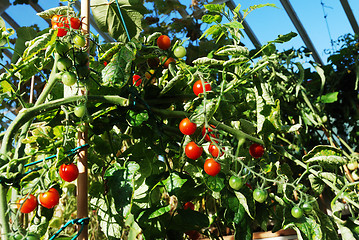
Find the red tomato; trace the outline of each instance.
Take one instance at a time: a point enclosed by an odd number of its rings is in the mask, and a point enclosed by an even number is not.
[[[70,24],[72,29],[78,29],[80,28],[82,23],[80,19],[78,18],[74,18],[73,16],[70,20]]]
[[[188,118],[185,118],[180,122],[179,127],[180,131],[185,135],[193,135],[191,134],[195,133],[197,127],[195,123],[191,122]]]
[[[29,213],[33,211],[37,206],[38,205],[37,200],[35,196],[31,194],[30,194],[26,197],[18,200],[17,202],[17,206],[18,210],[20,207],[20,212],[23,213]]]
[[[219,156],[219,152],[221,157],[222,155],[223,157],[223,153],[224,155],[223,147],[221,151],[219,151],[218,147],[215,145],[211,143],[209,146],[208,150],[211,155],[216,158]]]
[[[197,80],[193,86],[193,90],[196,96],[197,96],[202,93],[203,93],[203,89],[202,80],[198,80],[198,82]],[[206,93],[207,91],[211,91],[211,87],[210,82],[209,84],[206,80],[205,82],[204,80],[205,88]]]
[[[209,125],[211,126],[207,129],[207,133],[206,135],[206,130],[205,126],[203,126],[202,131],[202,136],[205,136],[205,140],[209,142],[213,141],[210,139],[213,138],[217,138],[216,134],[208,134],[211,132],[216,128],[214,125]]]
[[[72,163],[68,165],[66,164],[62,164],[59,169],[59,174],[62,179],[68,182],[71,182],[78,178],[79,172],[78,167],[74,164]]]
[[[261,145],[257,143],[255,143],[250,146],[249,151],[250,155],[255,158],[259,158],[263,156],[264,152],[264,147]]]
[[[162,64],[164,68],[168,68],[169,64],[173,62],[175,63],[176,62],[174,58],[171,57],[167,59],[167,57],[163,57],[162,60]]]
[[[108,63],[105,61],[103,62],[105,63],[103,63],[105,67],[106,67]]]
[[[60,22],[58,23],[53,25],[52,27],[54,30],[58,29],[57,35],[58,37],[62,37],[66,35],[68,31],[69,27],[69,25],[67,24],[62,23],[64,22]]]
[[[189,209],[194,210],[194,204],[191,202],[186,202],[184,205],[183,209],[185,210]]]
[[[204,166],[204,170],[207,174],[211,176],[215,176],[220,172],[221,168],[221,167],[220,163],[219,163],[212,158],[210,158],[206,160]]]
[[[165,50],[169,49],[171,45],[171,41],[169,37],[165,35],[161,35],[157,40],[157,46],[161,49]]]
[[[185,148],[185,153],[187,157],[193,160],[195,160],[199,158],[202,154],[203,152],[203,148],[198,146],[195,142],[192,141],[187,144]]]
[[[39,201],[42,206],[46,208],[50,209],[56,206],[59,202],[60,195],[59,195],[58,191],[54,188],[50,188],[47,192],[43,193],[42,192],[39,196]]]
[[[140,86],[142,82],[141,76],[137,75],[133,75],[133,85],[138,86]]]

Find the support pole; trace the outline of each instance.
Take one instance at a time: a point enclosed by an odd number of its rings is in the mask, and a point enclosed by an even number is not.
[[[88,176],[87,153],[87,148],[81,148],[78,155],[78,164],[79,174],[77,182],[77,218],[83,218],[88,217]],[[89,30],[90,26],[89,22],[90,8],[90,0],[82,0],[81,3],[82,30],[83,34],[88,35],[90,31]],[[84,132],[78,131],[78,146],[84,145],[88,142],[87,129],[86,125]],[[85,225],[83,230],[79,236],[77,240],[88,240],[88,227],[89,226]],[[86,41],[86,47],[90,46],[89,45],[89,40]],[[80,94],[86,94],[81,91]]]
[[[353,30],[355,34],[359,34],[359,27],[352,10],[349,4],[348,0],[340,0],[342,6],[345,12]]]

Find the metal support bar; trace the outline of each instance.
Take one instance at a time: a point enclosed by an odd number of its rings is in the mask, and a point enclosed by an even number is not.
[[[4,11],[1,15],[2,18],[8,23],[9,23],[12,28],[16,30],[21,27],[20,26],[14,19],[13,19]]]
[[[95,20],[92,14],[90,14],[89,17],[90,25],[102,36],[105,41],[109,42],[113,42],[115,41],[109,34],[102,31],[101,31],[97,25]],[[80,1],[76,1],[74,6],[79,12],[81,8],[80,4]]]
[[[31,6],[37,13],[42,12],[45,10],[37,3],[32,2],[34,1],[29,1],[30,6]],[[49,24],[50,27],[51,25],[51,20],[47,19],[43,19]]]
[[[240,16],[240,17],[243,21],[242,24],[244,28],[244,30],[247,35],[253,44],[255,48],[259,49],[262,45],[257,37],[250,26],[244,18],[243,20],[243,16],[241,12],[239,12]],[[232,10],[233,10],[237,7],[236,6],[233,0],[227,0],[226,3],[227,6]]]
[[[320,57],[305,29],[303,26],[296,13],[292,6],[288,0],[280,0],[281,3],[285,9],[292,22],[296,28],[307,48],[312,51],[312,54],[315,61],[320,64],[323,65],[322,59]]]
[[[2,50],[5,55],[6,56],[11,60],[13,55],[8,49],[2,49]]]
[[[352,10],[347,0],[340,0],[340,1],[345,12],[349,21],[354,32],[354,33],[359,35],[359,27]]]

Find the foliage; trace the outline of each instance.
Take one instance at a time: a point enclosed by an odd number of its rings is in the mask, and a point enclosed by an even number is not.
[[[23,28],[17,49],[20,55],[1,75],[1,94],[2,106],[11,101],[21,110],[2,136],[0,179],[0,219],[5,239],[16,234],[26,235],[24,229],[48,239],[65,223],[75,217],[75,184],[62,181],[58,172],[59,166],[77,161],[79,151],[87,150],[89,177],[90,235],[95,239],[180,239],[197,232],[214,239],[229,228],[237,239],[252,239],[252,231],[265,230],[295,229],[299,239],[340,239],[337,233],[339,228],[343,239],[358,239],[358,206],[357,169],[348,169],[348,164],[359,161],[356,151],[357,111],[357,41],[349,36],[340,52],[329,57],[331,64],[323,67],[311,62],[308,69],[296,60],[304,55],[301,51],[278,52],[275,46],[296,37],[295,32],[282,35],[258,49],[249,51],[241,42],[242,19],[239,14],[240,6],[231,11],[223,4],[205,5],[206,13],[197,18],[210,26],[201,35],[192,38],[201,40],[198,46],[189,46],[185,60],[174,56],[173,50],[184,43],[173,38],[171,48],[165,51],[156,45],[156,39],[165,32],[157,32],[158,27],[163,27],[163,22],[152,28],[149,23],[141,34],[141,17],[146,11],[142,5],[125,2],[95,1],[91,8],[101,27],[120,42],[100,44],[96,38],[86,35],[93,43],[82,48],[74,44],[73,37],[83,33],[68,26],[66,37],[57,36],[58,29],[47,29],[35,36],[32,30]],[[25,215],[26,221],[20,221],[20,213],[15,202],[29,194],[39,195],[51,188],[57,189],[61,197],[59,205],[53,210],[38,206],[32,217]],[[40,91],[35,103],[27,103],[28,89],[23,87],[33,75],[48,83]],[[66,17],[76,17],[70,0],[67,8],[47,10],[39,16],[50,18],[61,10]],[[205,150],[196,160],[186,157],[185,148],[192,141]],[[165,6],[162,1],[155,1],[156,14],[167,14],[181,6],[175,2]],[[183,135],[177,126],[186,117],[198,127],[188,135]],[[220,171],[208,175],[203,168],[208,157],[220,164]],[[76,75],[76,84],[64,87],[60,80],[69,73]],[[88,144],[76,148],[78,132],[88,132]],[[12,31],[3,29],[4,46],[10,48],[8,37]],[[65,229],[60,237],[68,239],[76,234],[71,229]],[[192,86],[199,80],[203,89],[195,93]],[[208,145],[213,145],[225,154],[213,154]],[[136,73],[142,80],[140,85],[134,85],[132,80]],[[256,155],[248,150],[254,145],[262,147]],[[170,57],[176,60],[166,67],[162,63]],[[74,114],[77,106],[86,107],[81,114]],[[268,5],[257,5],[245,11],[246,15],[252,10]],[[194,209],[184,209],[188,202],[194,203]],[[67,61],[71,63],[67,68],[58,63]],[[124,26],[133,26],[128,36]],[[347,82],[334,82],[339,76]],[[200,50],[195,53],[188,50],[193,47]],[[119,12],[126,16],[123,23]],[[193,18],[188,26],[195,26]],[[178,30],[174,20],[174,34]],[[331,208],[331,216],[325,212]]]

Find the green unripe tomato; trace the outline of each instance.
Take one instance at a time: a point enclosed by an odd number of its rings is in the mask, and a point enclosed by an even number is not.
[[[70,47],[68,43],[65,43],[61,41],[56,41],[55,46],[55,51],[59,54],[63,56],[69,51]]]
[[[56,67],[57,65],[58,70],[61,71],[65,71],[69,69],[72,65],[72,61],[69,58],[65,57],[61,57],[58,61]]]
[[[75,106],[74,112],[75,116],[79,117],[80,118],[81,118],[85,115],[86,111],[87,110],[85,105],[80,105],[76,107]]]
[[[263,189],[258,188],[253,191],[253,196],[254,200],[260,203],[262,203],[267,199],[268,195],[267,191]]]
[[[303,211],[299,206],[295,206],[291,209],[291,213],[293,217],[298,219],[302,217],[303,215]]]
[[[173,54],[174,52],[174,55],[178,58],[183,58],[186,54],[186,50],[183,46],[179,46],[175,48]]]
[[[87,52],[76,52],[75,55],[75,60],[76,64],[82,65],[86,65],[87,64],[89,60],[89,56],[88,56]]]
[[[313,207],[310,203],[306,202],[301,205],[301,209],[306,213],[308,214],[312,212],[313,211]]]
[[[75,35],[72,40],[73,43],[76,47],[81,48],[85,46],[86,42],[86,40],[84,36],[80,35]]]
[[[351,173],[351,174],[354,181],[358,181],[359,179],[359,175],[357,171],[358,170],[356,170]]]
[[[243,177],[233,176],[231,176],[229,180],[229,184],[231,188],[237,191],[241,189],[244,185],[245,184],[244,179]]]
[[[62,75],[62,80],[63,84],[65,84],[67,86],[71,86],[75,84],[77,80],[76,75],[74,73],[70,72],[64,72]]]

